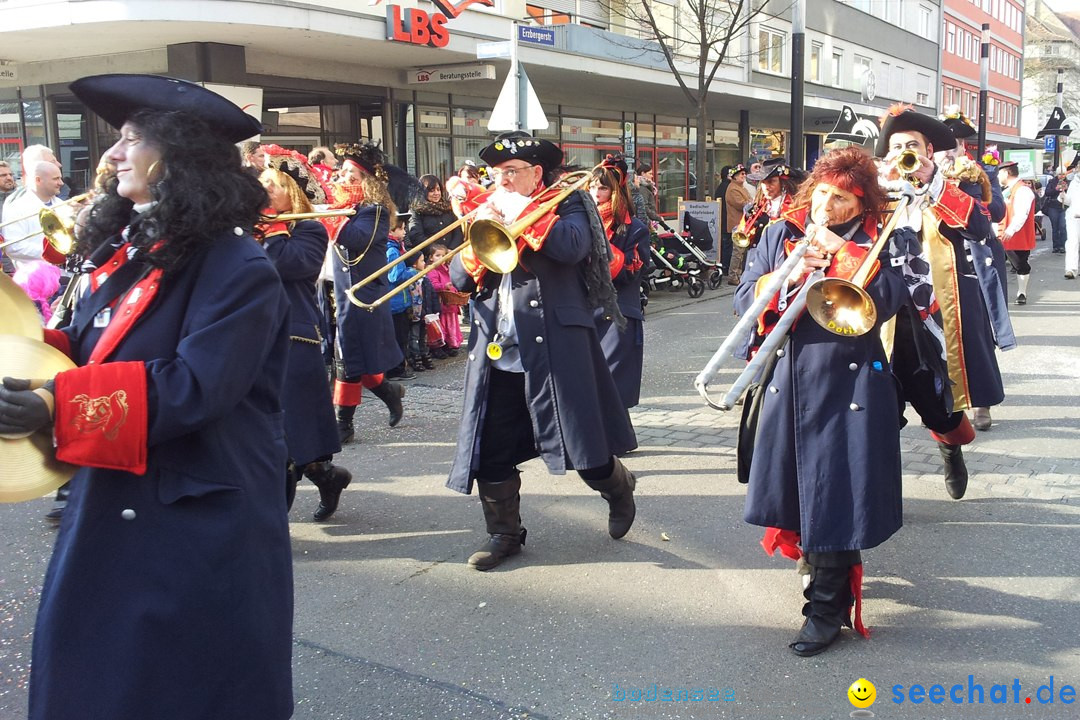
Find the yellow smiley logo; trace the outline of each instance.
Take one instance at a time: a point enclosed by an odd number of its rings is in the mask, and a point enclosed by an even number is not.
[[[876,689],[874,685],[864,678],[860,678],[851,685],[848,690],[848,696],[849,700],[854,707],[862,709],[870,707],[876,699]]]

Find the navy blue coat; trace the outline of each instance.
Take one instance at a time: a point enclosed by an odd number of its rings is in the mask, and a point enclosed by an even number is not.
[[[618,305],[627,322],[622,332],[612,321],[605,319],[602,309],[594,313],[597,330],[606,360],[625,407],[631,408],[639,404],[641,380],[643,369],[643,317],[640,294],[641,267],[632,272],[625,268],[612,280],[618,295]],[[635,247],[639,259],[647,263],[650,258],[650,239],[648,230],[643,222],[634,218],[625,233],[615,235],[611,242],[626,254],[627,264],[633,259]]]
[[[805,314],[796,324],[763,396],[757,441],[750,468],[745,520],[752,524],[801,532],[803,551],[820,552],[869,549],[885,541],[902,526],[899,420],[901,411],[896,384],[880,341],[879,328],[909,299],[903,278],[883,254],[881,268],[866,288],[877,308],[877,326],[859,337],[841,337],[825,330]],[[757,279],[779,267],[786,257],[784,241],[802,235],[788,221],[777,221],[767,227],[759,244],[749,251],[747,266],[735,295],[735,311],[742,314],[752,305]],[[870,240],[860,229],[852,239],[863,245]]]
[[[346,376],[350,378],[365,374],[377,374],[401,365],[404,357],[395,337],[392,317],[388,301],[370,312],[351,303],[345,295],[347,289],[386,264],[389,229],[389,212],[382,206],[369,204],[356,206],[356,213],[342,228],[336,242],[332,247],[333,257],[334,285],[338,330],[336,339],[339,359],[344,365]],[[356,291],[355,295],[360,301],[370,302],[385,294],[390,288],[385,274],[370,284]]]
[[[34,637],[29,702],[31,720],[69,720],[73,718],[151,718],[167,720],[202,718],[256,718],[282,720],[291,716],[292,566],[283,482],[286,449],[280,400],[288,349],[288,301],[273,265],[253,238],[228,233],[173,277],[166,277],[145,315],[126,335],[109,361],[145,362],[148,392],[148,457],[145,475],[85,466],[77,472],[44,583]],[[68,333],[75,362],[84,366],[101,332],[91,321],[116,274],[79,304]]]
[[[321,319],[316,302],[316,282],[323,263],[328,242],[327,230],[320,222],[302,221],[295,224],[290,235],[275,235],[268,238],[264,246],[280,276],[290,304],[290,342],[286,381],[283,393],[286,435],[290,458],[300,467],[339,452],[341,448],[333,408],[326,368],[321,349],[322,338],[319,329]]]
[[[512,274],[512,304],[537,450],[551,474],[564,474],[566,470],[604,466],[612,456],[633,450],[637,444],[629,417],[613,381],[596,332],[581,265],[590,253],[592,242],[588,212],[580,196],[572,195],[556,209],[560,216],[538,253],[526,248]],[[486,405],[490,363],[484,350],[496,331],[497,291],[503,275],[487,271],[478,289],[456,255],[451,264],[451,280],[462,291],[475,291],[465,379],[465,399],[456,452],[447,486],[461,493],[470,493],[478,462],[481,429]]]

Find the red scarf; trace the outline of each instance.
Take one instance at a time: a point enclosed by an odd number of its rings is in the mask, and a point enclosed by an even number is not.
[[[610,241],[614,234],[615,217],[611,200],[598,204],[598,208],[604,229],[607,237]],[[621,220],[621,225],[627,225],[631,222],[631,217],[628,210],[624,209],[623,216]]]

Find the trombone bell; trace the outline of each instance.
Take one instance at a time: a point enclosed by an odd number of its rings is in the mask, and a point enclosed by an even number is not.
[[[867,333],[874,327],[877,317],[875,304],[866,291],[854,283],[838,278],[824,278],[815,282],[808,290],[806,298],[806,310],[821,327],[837,335],[844,336],[860,336]]]
[[[70,254],[75,246],[75,219],[71,217],[64,218],[57,212],[48,208],[43,208],[38,216],[42,232],[50,245],[58,253],[65,256]]]
[[[515,240],[510,234],[510,230],[500,223],[487,219],[481,219],[473,222],[468,231],[468,240],[478,261],[485,267],[493,272],[504,274],[511,272],[518,265],[518,253]]]
[[[732,242],[733,246],[743,249],[750,247],[751,243],[751,239],[749,235],[743,232],[736,231],[732,233]]]

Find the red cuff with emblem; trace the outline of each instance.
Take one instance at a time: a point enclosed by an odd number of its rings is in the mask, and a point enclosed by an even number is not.
[[[57,447],[57,459],[71,464],[125,471],[140,475],[146,473],[147,463],[148,419],[146,366],[141,362],[114,362],[77,368],[57,374],[55,381],[56,413],[54,430]]]
[[[758,334],[765,335],[775,325],[782,313],[779,307],[779,300],[781,295],[786,293],[786,288],[781,288],[780,292],[774,294],[769,303],[762,312],[758,319]],[[755,284],[755,298],[759,297],[766,287],[772,280],[775,273],[771,272],[760,277]]]
[[[847,280],[851,280],[862,265],[865,258],[869,253],[871,249],[862,247],[854,242],[848,241],[838,250],[826,272],[825,276]],[[880,263],[875,259],[866,280],[866,285],[875,277],[880,267]]]
[[[938,219],[953,228],[961,229],[967,226],[971,212],[976,203],[975,199],[951,183],[946,183],[944,191],[938,201],[930,207]]]
[[[62,352],[70,358],[71,354],[70,338],[66,333],[58,329],[51,329],[47,328],[43,330],[44,342]]]

